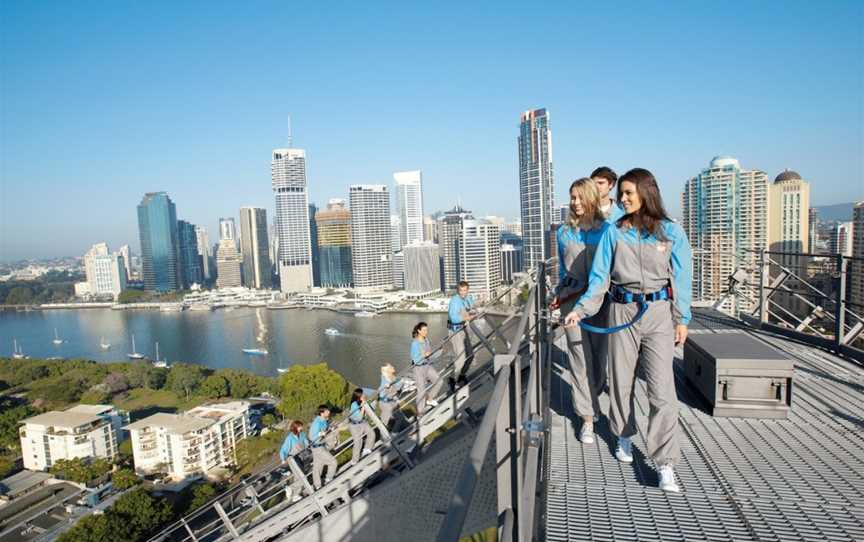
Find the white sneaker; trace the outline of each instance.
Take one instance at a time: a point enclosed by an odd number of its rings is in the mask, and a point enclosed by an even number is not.
[[[367,448],[362,451],[361,457],[364,457],[372,453],[372,450]]]
[[[659,486],[663,491],[674,492],[680,492],[680,488],[675,479],[674,468],[670,465],[662,465],[658,470],[660,480],[659,482]]]
[[[588,423],[583,423],[579,436],[579,439],[582,444],[594,444],[595,441],[593,429],[593,425]]]
[[[303,499],[302,495],[298,494],[296,495],[295,495],[291,498],[291,502],[294,503],[298,502]]]
[[[435,407],[436,407],[440,404],[435,400],[431,399],[428,399],[427,402],[428,405],[434,408]]]
[[[632,441],[626,437],[618,437],[618,444],[615,451],[615,455],[618,460],[624,463],[633,463],[632,448]]]

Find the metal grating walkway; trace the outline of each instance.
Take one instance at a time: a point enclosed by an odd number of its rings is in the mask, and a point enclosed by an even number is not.
[[[677,371],[680,407],[679,436],[683,453],[677,472],[682,494],[667,494],[658,489],[653,462],[644,456],[645,444],[641,436],[634,437],[634,464],[621,464],[613,457],[614,442],[605,417],[597,424],[598,442],[587,447],[578,442],[569,390],[569,370],[565,370],[566,356],[558,355],[552,385],[552,409],[546,501],[546,539],[551,540],[707,540],[711,541],[864,540],[864,371],[828,353],[783,339],[758,333],[758,337],[794,358],[796,368],[792,412],[787,420],[763,420],[711,417],[702,410],[702,400],[683,383],[683,372]],[[697,311],[691,333],[721,333],[738,324],[711,313]],[[643,380],[638,381],[636,408],[640,432],[647,427],[648,403]],[[600,398],[604,410],[608,408],[608,397]]]

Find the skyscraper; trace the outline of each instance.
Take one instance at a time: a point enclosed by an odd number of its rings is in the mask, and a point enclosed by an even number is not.
[[[864,201],[858,201],[853,208],[852,243],[852,256],[856,260],[849,261],[847,269],[848,273],[847,284],[848,293],[847,298],[850,303],[850,310],[859,315],[864,314]]]
[[[268,289],[272,286],[266,209],[258,207],[240,207],[241,249],[243,263],[243,281],[245,286],[256,289]]]
[[[404,263],[404,290],[413,297],[426,297],[441,292],[439,246],[429,241],[411,243],[403,247]]]
[[[130,250],[129,245],[122,245],[118,251],[119,254],[123,260],[124,274],[125,272],[126,280],[127,281],[131,280],[132,276],[131,261],[131,254]]]
[[[832,256],[838,254],[851,257],[853,253],[853,221],[847,222],[839,222],[834,224],[831,230],[831,235],[829,241],[829,251]]]
[[[178,232],[181,268],[182,287],[187,290],[194,284],[202,285],[204,279],[203,274],[203,266],[201,258],[198,252],[198,240],[195,226],[188,222],[179,219],[178,224]]]
[[[146,290],[161,292],[176,291],[181,285],[181,267],[179,259],[179,243],[175,205],[165,192],[146,193],[137,208],[144,284]]]
[[[305,162],[305,151],[301,149],[284,148],[273,150],[271,163],[272,185],[276,201],[275,222],[279,245],[278,249],[280,286],[281,292],[292,292],[305,291],[311,288],[313,282],[309,208]]]
[[[472,214],[457,204],[454,208],[443,213],[438,219],[438,240],[442,271],[442,287],[445,292],[453,291],[460,279],[459,250],[459,243],[461,235],[463,221],[474,218]]]
[[[402,244],[401,237],[401,218],[397,215],[391,215],[390,218],[391,245],[393,254],[394,253],[401,251]]]
[[[216,253],[217,278],[216,283],[217,288],[236,287],[242,285],[241,263],[241,259],[237,249],[235,224],[233,218],[219,218],[220,239]]]
[[[806,251],[812,254],[817,254],[818,236],[818,212],[816,208],[812,207],[808,211],[808,217],[809,231],[808,235],[809,239],[809,243]]]
[[[521,115],[520,134],[518,139],[520,203],[522,234],[524,242],[524,264],[526,270],[534,268],[537,263],[549,257],[550,251],[545,240],[545,234],[553,220],[554,185],[552,159],[552,137],[549,121],[549,114],[546,109],[527,110]]]
[[[345,207],[345,201],[341,199],[330,199],[326,209],[315,214],[315,220],[317,227],[321,282],[322,287],[345,287],[353,285],[351,237],[351,213]]]
[[[799,253],[806,252],[809,246],[809,204],[810,186],[796,171],[786,170],[776,176],[774,183],[769,186],[769,206],[768,215],[769,219],[768,240],[770,250],[776,252]],[[791,256],[783,256],[780,261],[785,265],[794,265],[801,273],[806,263],[802,258]]]
[[[397,208],[400,221],[400,240],[401,246],[424,240],[423,219],[422,172],[418,171],[395,172],[394,176],[397,200]]]
[[[517,247],[511,244],[503,243],[501,246],[501,254],[502,282],[512,285],[514,273],[519,273],[522,269],[522,246]]]
[[[429,241],[434,243],[438,243],[437,232],[437,221],[431,217],[427,216],[423,220],[423,236],[425,241]]]
[[[460,280],[465,280],[469,282],[472,292],[481,300],[489,299],[501,282],[501,254],[500,227],[486,220],[480,219],[467,219],[462,224],[462,228],[459,244],[459,256]]]
[[[737,159],[727,156],[718,156],[697,176],[687,181],[682,197],[683,220],[682,225],[694,250],[694,277],[693,292],[694,300],[713,301],[719,299],[727,287],[729,278],[739,266],[750,268],[748,282],[756,285],[757,277],[754,265],[744,265],[755,261],[757,251],[768,248],[768,177],[763,171],[742,169]],[[731,299],[723,309],[732,310]],[[752,309],[753,305],[748,305],[743,309]]]
[[[212,268],[213,264],[212,257],[212,250],[210,246],[208,234],[206,228],[196,225],[195,230],[198,254],[201,259],[202,267],[202,274],[205,282],[210,282],[213,278],[213,272]]]
[[[350,185],[349,190],[349,200],[351,217],[352,269],[355,287],[360,288],[380,289],[392,286],[392,238],[390,226],[390,197],[385,185]]]
[[[392,254],[392,285],[394,289],[401,290],[405,289],[405,258],[403,250]]]
[[[317,225],[315,220],[315,216],[318,210],[317,206],[314,204],[309,204],[309,213],[310,223],[309,222],[310,233],[311,260],[313,281],[313,286],[317,287],[321,287],[320,262],[320,254],[319,250]]]

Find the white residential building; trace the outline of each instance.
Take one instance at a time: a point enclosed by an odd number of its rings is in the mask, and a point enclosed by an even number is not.
[[[392,238],[390,226],[390,200],[386,185],[350,185],[349,190],[349,200],[351,219],[352,271],[355,288],[363,289],[385,289],[392,286]]]
[[[403,247],[407,244],[424,241],[424,226],[422,184],[422,172],[418,170],[394,173],[398,212],[400,221],[400,242]]]
[[[459,258],[460,280],[464,280],[469,282],[472,293],[480,300],[489,299],[502,281],[501,270],[501,252],[500,227],[486,220],[481,219],[463,220],[459,244]]]
[[[440,273],[440,265],[439,246],[429,241],[412,243],[403,247],[404,263],[404,289],[412,297],[425,297],[437,294],[441,292]]]
[[[132,440],[132,448],[136,472],[142,475],[158,472],[166,473],[177,481],[197,474],[205,475],[216,468],[230,465],[236,462],[236,443],[250,435],[249,410],[250,403],[246,401],[235,401],[226,403],[200,406],[181,414],[158,413],[126,426]]]
[[[767,174],[758,170],[744,170],[737,159],[727,156],[718,156],[697,176],[687,181],[682,197],[682,225],[694,250],[693,275],[693,300],[717,301],[727,288],[729,278],[739,267],[751,269],[747,281],[756,285],[758,277],[754,264],[758,251],[768,249],[769,231],[769,182]],[[732,311],[733,298],[721,308]],[[746,310],[755,308],[751,303],[738,308]],[[734,302],[738,302],[738,296],[734,296]]]
[[[119,294],[126,289],[126,269],[123,257],[116,253],[110,253],[107,243],[99,243],[92,246],[90,250],[83,256],[87,286],[75,289],[96,296],[104,296],[111,295],[116,299]]]
[[[119,443],[123,440],[121,428],[128,420],[128,414],[110,405],[87,405],[81,404],[62,411],[51,411],[22,420],[19,432],[24,467],[31,470],[46,470],[59,460],[68,460],[78,458],[101,458],[112,459],[117,456]]]
[[[274,223],[278,242],[278,274],[280,278],[280,288],[282,292],[298,292],[310,290],[313,283],[312,255],[308,193],[305,163],[305,151],[301,149],[285,148],[273,150],[271,164],[272,186],[276,203]]]

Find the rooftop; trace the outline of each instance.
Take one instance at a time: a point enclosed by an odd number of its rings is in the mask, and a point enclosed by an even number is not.
[[[51,411],[25,419],[20,422],[29,425],[39,425],[47,427],[74,428],[99,422],[103,419],[92,413],[79,412],[68,410],[63,412],[55,411]]]
[[[0,481],[0,494],[12,498],[20,494],[28,491],[29,489],[41,484],[52,477],[52,475],[44,472],[37,472],[24,470]]]
[[[182,434],[206,428],[215,423],[214,420],[186,414],[157,413],[141,420],[135,422],[124,427],[126,430],[140,430],[152,427],[160,427],[166,429],[169,433]]]
[[[72,412],[96,415],[106,413],[116,409],[113,405],[99,405],[79,404],[68,409],[64,412]]]

